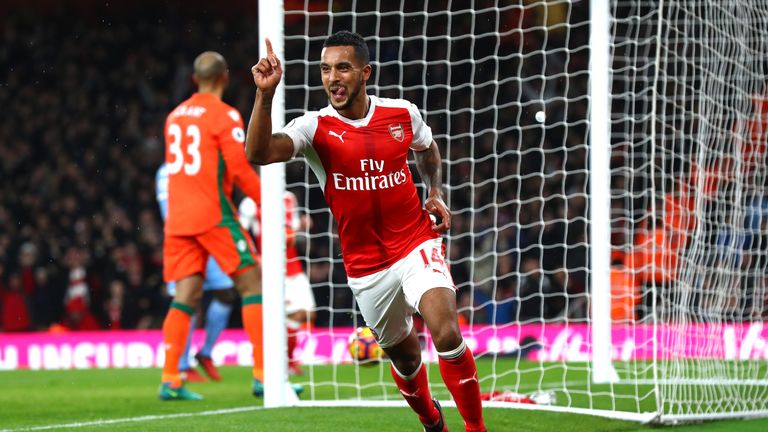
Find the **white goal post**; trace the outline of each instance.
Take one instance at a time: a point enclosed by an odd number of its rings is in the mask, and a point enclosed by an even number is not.
[[[344,29],[361,33],[370,46],[373,71],[368,91],[383,97],[405,98],[418,105],[442,152],[445,189],[455,222],[446,238],[447,253],[457,287],[462,329],[476,356],[486,406],[574,412],[644,422],[671,423],[708,419],[768,416],[768,261],[768,206],[766,149],[768,133],[768,0],[548,0],[512,2],[498,0],[442,1],[291,0],[259,2],[259,50],[263,57],[266,36],[283,62],[284,75],[273,105],[274,129],[301,114],[327,105],[318,70],[321,46],[328,34]],[[391,380],[386,362],[370,367],[353,364],[344,346],[351,329],[363,324],[346,283],[337,234],[316,178],[300,157],[289,162],[262,168],[265,361],[265,406],[406,406]],[[317,300],[317,322],[301,332],[295,357],[303,363],[304,375],[288,377],[284,321],[282,309],[285,258],[283,190],[295,192],[302,212],[312,217],[312,227],[299,235],[300,254]],[[435,396],[453,406],[434,369],[436,355],[425,332],[423,355]],[[511,403],[510,395],[549,396],[534,404]],[[298,399],[287,384],[289,379],[306,387]]]

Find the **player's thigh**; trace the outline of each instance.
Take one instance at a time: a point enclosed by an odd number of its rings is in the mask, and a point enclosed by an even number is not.
[[[166,293],[176,301],[180,301],[186,304],[196,304],[202,297],[203,290],[200,285],[201,277],[197,273],[196,275],[185,277],[179,280],[180,283],[173,281],[167,283],[166,288]],[[177,290],[177,286],[181,286],[181,291]],[[195,277],[195,281],[190,281],[188,280]]]
[[[198,273],[188,276],[176,281],[176,287],[174,297],[174,302],[196,307],[200,302],[203,295],[203,291],[202,287],[203,283],[203,278],[201,274]]]
[[[414,309],[419,310],[420,302],[425,293],[430,290],[438,288],[452,291],[455,298],[456,287],[443,256],[441,239],[437,238],[422,243],[401,261],[397,263],[401,272],[403,290],[406,300]]]
[[[165,282],[177,281],[189,276],[196,274],[204,274],[206,266],[206,261],[208,257],[208,253],[204,247],[200,244],[194,236],[178,236],[166,235],[164,239],[163,256],[163,274]]]
[[[285,289],[284,293],[286,308],[286,314],[289,315],[299,311],[310,311],[316,307],[314,296],[307,276],[303,272],[292,276],[287,276],[285,280]]]
[[[250,238],[237,221],[226,221],[198,236],[198,240],[214,259],[224,273],[231,276],[246,269],[251,266],[255,265],[257,262],[253,244]]]
[[[241,297],[256,295],[261,295],[261,274],[260,265],[254,264],[239,269],[230,275],[235,285],[237,291]]]
[[[367,326],[373,330],[377,338],[378,343],[384,348],[395,346],[404,340],[409,334],[413,326],[412,314],[416,311],[407,302],[400,286],[400,276],[390,268],[373,274],[358,278],[349,278],[349,286],[355,296],[359,308]]]
[[[442,254],[441,242],[437,239],[425,242],[409,254],[401,263],[403,289],[406,300],[410,305],[420,312],[432,336],[434,344],[439,351],[448,351],[456,347],[461,341],[461,335],[458,323],[456,308],[456,288]]]

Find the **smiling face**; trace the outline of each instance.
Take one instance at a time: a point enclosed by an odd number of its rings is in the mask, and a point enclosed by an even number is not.
[[[361,108],[365,111],[366,103],[365,84],[371,73],[371,66],[363,63],[356,57],[354,47],[350,46],[333,46],[322,49],[320,69],[323,85],[332,106],[343,115],[350,118],[358,117],[356,111]]]

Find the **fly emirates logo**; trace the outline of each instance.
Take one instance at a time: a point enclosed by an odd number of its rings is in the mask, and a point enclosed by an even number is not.
[[[404,167],[397,171],[386,173],[384,171],[384,160],[362,159],[360,162],[360,167],[363,175],[356,177],[348,177],[340,173],[333,173],[332,176],[335,190],[365,191],[389,189],[405,183],[407,178]]]

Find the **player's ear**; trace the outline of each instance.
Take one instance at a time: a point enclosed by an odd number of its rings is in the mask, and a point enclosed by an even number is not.
[[[225,87],[228,85],[230,78],[229,71],[227,68],[221,75],[219,79],[221,80],[221,84]]]
[[[362,69],[363,75],[363,79],[364,81],[368,81],[372,73],[372,67],[370,64],[366,64]]]

